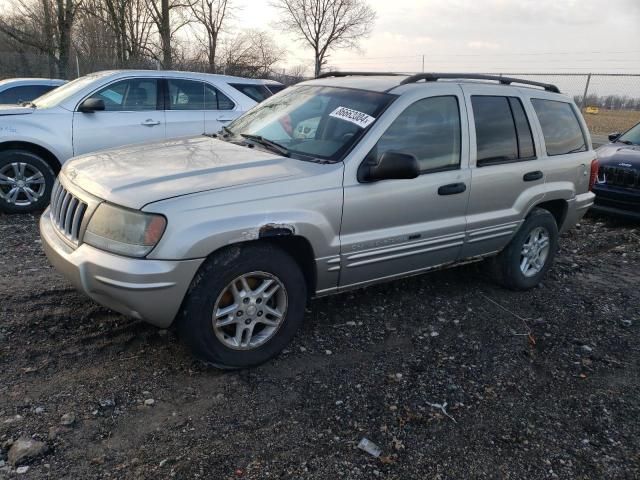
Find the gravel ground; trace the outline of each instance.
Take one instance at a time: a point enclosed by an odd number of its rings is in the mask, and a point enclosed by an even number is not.
[[[159,330],[107,310],[78,293],[49,266],[40,246],[35,216],[0,216],[0,478],[55,478],[360,479],[566,478],[581,479],[640,478],[640,226],[591,217],[562,238],[557,262],[540,288],[520,293],[503,290],[489,281],[475,264],[311,302],[304,327],[287,351],[266,365],[251,370],[222,372],[193,361],[172,330]],[[34,454],[13,467],[8,462],[10,447],[21,439],[35,439],[29,447]],[[383,453],[377,459],[356,447],[364,436],[379,446]]]

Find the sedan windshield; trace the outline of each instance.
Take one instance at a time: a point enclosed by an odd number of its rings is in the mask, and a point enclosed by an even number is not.
[[[631,144],[640,145],[640,123],[639,123],[625,133],[620,137],[619,137],[617,141]]]
[[[70,96],[78,92],[95,81],[95,80],[101,76],[100,74],[92,74],[77,78],[39,97],[31,103],[38,108],[48,108],[53,107],[65,100]]]
[[[379,116],[396,96],[390,94],[344,88],[309,86],[299,86],[290,88],[268,99],[230,124],[225,130],[232,140],[239,138],[250,141],[260,142],[264,146],[267,141],[288,151],[293,157],[314,158],[332,162],[341,160],[343,156],[354,143],[359,140],[363,133]]]

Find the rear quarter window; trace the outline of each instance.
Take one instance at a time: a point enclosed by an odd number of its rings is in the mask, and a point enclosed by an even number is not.
[[[580,125],[576,112],[570,103],[560,101],[541,99],[533,99],[531,100],[542,129],[546,147],[547,155],[554,156],[586,151],[587,147],[584,133]]]
[[[272,94],[271,91],[262,85],[254,84],[247,84],[235,83],[229,85],[239,91],[253,100],[259,103],[273,95]]]

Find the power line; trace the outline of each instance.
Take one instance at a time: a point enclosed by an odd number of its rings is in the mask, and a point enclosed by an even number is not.
[[[488,56],[530,56],[553,55],[583,55],[604,54],[608,55],[615,54],[640,54],[640,50],[634,50],[630,51],[587,51],[565,52],[554,52],[520,53],[516,52],[512,53],[493,53],[489,52],[473,53],[455,53],[451,54],[443,53],[430,53],[406,55],[375,56],[367,57],[365,58],[374,59],[399,58],[417,58],[423,55],[427,58],[432,57],[465,57]],[[345,58],[361,59],[363,57],[359,56],[357,57],[349,57]]]

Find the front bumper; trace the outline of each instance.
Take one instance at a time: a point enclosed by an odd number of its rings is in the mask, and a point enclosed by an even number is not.
[[[137,259],[125,257],[109,253],[84,244],[75,249],[70,248],[57,234],[52,223],[48,208],[40,218],[40,233],[44,250],[51,264],[78,289],[100,304],[126,315],[142,320],[164,329],[173,322],[188,288],[194,276],[204,259],[184,260],[178,261]]]
[[[582,218],[593,204],[594,203],[595,195],[591,192],[587,192],[582,194],[577,195],[572,199],[568,201],[567,214],[559,233],[563,233],[577,224]]]
[[[636,188],[621,187],[605,185],[595,185],[594,190],[596,197],[592,210],[604,214],[609,214],[635,220],[640,220],[640,189]]]

